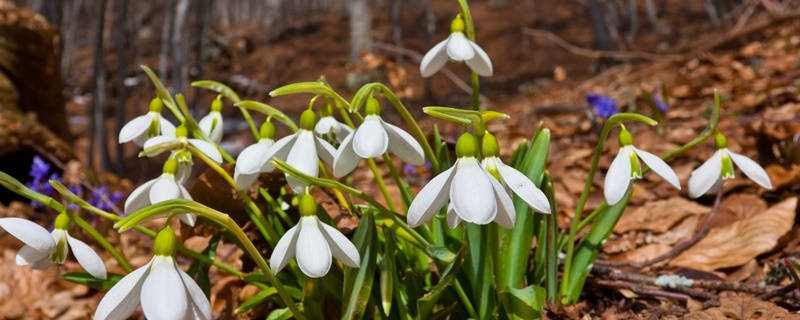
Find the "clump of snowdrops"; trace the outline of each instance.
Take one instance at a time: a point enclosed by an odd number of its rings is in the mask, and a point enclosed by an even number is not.
[[[0,227],[24,243],[17,256],[17,264],[40,269],[63,263],[71,250],[85,272],[64,273],[64,279],[108,291],[97,307],[94,319],[124,319],[140,308],[148,319],[211,319],[217,316],[209,303],[209,268],[213,267],[261,290],[238,306],[234,313],[242,313],[262,303],[273,306],[269,319],[377,318],[420,319],[449,315],[453,318],[539,318],[545,301],[568,304],[577,302],[601,243],[608,238],[635,189],[635,182],[650,170],[680,191],[681,183],[667,162],[713,135],[718,152],[690,175],[687,193],[694,198],[720,189],[724,181],[734,176],[734,165],[759,185],[771,189],[770,179],[756,162],[728,150],[725,136],[716,130],[721,98],[715,96],[708,128],[684,146],[660,157],[638,148],[626,126],[641,123],[652,126],[657,122],[642,114],[607,112],[588,175],[569,228],[563,231],[556,223],[553,181],[547,171],[550,131],[540,127],[529,140],[519,144],[509,159],[500,158],[500,144],[486,124],[514,116],[479,108],[479,76],[493,75],[491,59],[476,42],[473,22],[466,1],[458,0],[462,11],[452,20],[450,36],[435,45],[422,59],[420,73],[431,77],[449,61],[462,62],[472,70],[473,106],[469,109],[435,106],[422,108],[427,115],[460,124],[464,129],[451,149],[436,130],[423,132],[403,102],[383,83],[369,83],[360,88],[349,101],[323,80],[290,84],[271,91],[269,95],[308,94],[312,98],[296,122],[278,109],[265,103],[241,100],[233,90],[215,81],[194,81],[194,86],[219,92],[208,114],[197,122],[189,111],[181,94],[171,95],[152,71],[143,67],[157,91],[147,113],[131,120],[120,132],[119,143],[133,142],[142,148],[140,156],[164,158],[162,174],[136,188],[126,199],[122,217],[81,199],[56,179],[49,182],[61,197],[60,201],[31,189],[6,174],[0,174],[1,184],[57,212],[52,231],[22,218],[1,218]],[[247,233],[227,214],[193,199],[186,186],[199,160],[228,183],[234,197],[242,203],[254,233]],[[152,259],[143,266],[135,266],[86,220],[87,214],[114,221],[115,232],[139,232],[153,238]],[[253,142],[235,158],[220,148],[225,122],[221,112],[228,105],[239,109],[253,135]],[[603,192],[606,202],[586,215],[584,209],[607,138],[616,131],[620,148],[606,173]],[[185,248],[173,228],[179,223],[191,228],[206,223],[218,231],[202,253]],[[256,266],[243,271],[218,261],[213,253],[220,242],[235,243]],[[356,216],[359,225],[349,235],[342,232],[313,194],[331,194],[340,214]],[[382,196],[377,199],[350,185],[355,170],[369,170]],[[415,194],[402,173],[427,164],[433,171],[427,183]],[[121,274],[107,272],[103,261],[90,245],[71,236],[82,232],[116,260]],[[277,170],[283,173],[287,184],[277,193],[268,191],[258,177]],[[403,119],[403,124],[392,124],[381,116],[387,106]],[[397,204],[382,173],[387,171],[402,200]],[[159,231],[143,227],[144,222],[161,218]],[[193,261],[186,271],[177,263],[176,254]],[[277,138],[276,126],[284,126],[293,133]],[[165,107],[177,121],[177,126],[162,115]],[[222,166],[233,163],[233,175]],[[579,240],[577,232],[589,228]],[[405,163],[402,171],[395,166],[399,162]],[[255,119],[265,119],[257,127]]]

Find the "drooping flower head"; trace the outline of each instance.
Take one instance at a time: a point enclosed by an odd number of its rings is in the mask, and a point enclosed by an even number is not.
[[[336,152],[333,168],[334,176],[341,177],[351,172],[361,159],[379,157],[384,154],[387,150],[391,152],[402,160],[413,165],[421,165],[425,162],[423,148],[411,135],[398,127],[383,121],[380,115],[380,104],[373,96],[367,100],[365,109],[366,115],[360,126],[352,133],[346,137]]]
[[[318,177],[319,171],[318,162],[321,158],[325,163],[332,165],[334,160],[335,148],[323,139],[315,135],[313,131],[316,124],[316,116],[312,110],[308,109],[301,114],[299,125],[299,129],[295,133],[280,139],[271,147],[265,156],[267,163],[263,168],[263,172],[272,172],[274,168],[269,161],[275,158],[286,162],[291,166],[308,175],[314,177]],[[293,191],[298,194],[302,193],[307,184],[286,173],[286,179]]]
[[[72,237],[67,231],[70,223],[70,219],[67,214],[62,212],[58,215],[54,224],[54,230],[50,232],[33,222],[19,218],[0,218],[0,227],[25,244],[19,251],[16,257],[16,264],[20,266],[28,265],[35,269],[41,270],[56,264],[64,264],[70,249],[78,262],[89,274],[99,279],[106,279],[107,273],[103,261],[92,248],[82,241]]]
[[[160,135],[174,135],[175,130],[175,126],[162,116],[161,112],[163,105],[162,101],[156,97],[151,100],[148,113],[144,115],[136,117],[123,126],[119,133],[118,140],[120,144],[132,141],[141,147],[147,139]]]
[[[216,163],[222,163],[223,159],[221,154],[214,144],[198,139],[192,138],[188,138],[188,130],[185,125],[181,125],[175,130],[173,135],[162,135],[151,138],[146,141],[143,146],[144,151],[149,156],[155,156],[166,151],[173,151],[178,152],[182,150],[187,150],[187,146],[191,145]],[[164,148],[154,148],[161,145],[166,147]]]
[[[124,210],[127,215],[150,205],[169,200],[176,199],[184,199],[193,200],[188,191],[176,178],[176,173],[178,170],[178,161],[171,157],[163,165],[162,175],[143,184],[138,187],[130,194],[125,203]],[[196,215],[192,214],[183,214],[179,216],[181,221],[190,226],[194,226],[196,219]]]
[[[247,147],[240,153],[236,161],[234,173],[234,179],[239,190],[244,190],[248,188],[257,180],[259,175],[268,164],[269,159],[266,156],[270,148],[274,144],[275,126],[269,121],[265,121],[260,128],[260,138],[258,142]]]
[[[316,124],[314,130],[317,135],[324,136],[330,134],[340,143],[354,130],[345,124],[340,122],[333,117],[333,108],[330,104],[326,104],[319,110],[320,118]]]
[[[690,197],[697,198],[711,191],[722,187],[724,180],[730,179],[735,177],[734,168],[734,163],[750,179],[766,189],[772,189],[772,185],[769,177],[765,170],[756,162],[743,155],[732,152],[727,148],[727,139],[723,134],[718,132],[715,138],[715,143],[717,150],[709,159],[691,173],[688,185],[688,192]]]
[[[622,125],[619,137],[619,152],[612,162],[606,175],[604,185],[604,194],[606,202],[610,205],[616,204],[627,192],[632,180],[642,178],[642,169],[639,158],[651,169],[670,184],[679,190],[681,189],[679,180],[677,176],[670,166],[664,162],[661,158],[653,154],[639,149],[633,146],[633,138],[629,131]]]
[[[591,93],[586,96],[586,101],[594,108],[595,114],[599,116],[604,118],[608,118],[620,112],[617,106],[617,102],[612,98],[599,94],[595,93]]]
[[[175,234],[171,227],[167,226],[156,235],[153,246],[154,257],[145,265],[126,275],[109,290],[98,305],[94,315],[94,320],[117,319],[127,319],[136,309],[140,304],[147,319],[158,320],[191,319],[212,320],[212,312],[210,304],[202,290],[190,276],[178,267],[174,259],[174,254],[177,246]]]
[[[348,238],[335,228],[320,221],[316,215],[317,205],[312,196],[306,193],[300,197],[299,206],[301,217],[299,223],[290,229],[284,234],[276,245],[270,259],[270,268],[276,273],[285,267],[292,257],[296,257],[298,265],[302,272],[308,276],[314,278],[322,277],[327,274],[332,263],[332,257],[335,257],[347,266],[356,268],[360,265],[360,255],[357,249]]]
[[[469,66],[471,70],[482,76],[491,76],[493,72],[492,64],[490,59],[486,52],[475,43],[467,38],[464,33],[466,24],[459,13],[451,23],[451,33],[448,38],[438,43],[425,54],[420,65],[420,71],[423,77],[429,77],[441,69],[448,60],[464,62]]]
[[[221,101],[222,96],[220,95],[214,100],[213,100],[210,108],[210,112],[199,121],[198,125],[205,135],[212,141],[217,144],[221,142],[223,134],[223,118],[221,114],[221,110],[223,106],[222,99]]]

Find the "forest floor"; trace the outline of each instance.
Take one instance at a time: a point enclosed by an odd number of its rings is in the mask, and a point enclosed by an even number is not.
[[[800,187],[800,81],[800,22],[796,19],[760,14],[726,29],[713,31],[703,24],[686,24],[680,34],[708,33],[703,39],[669,39],[671,51],[643,54],[667,39],[648,33],[622,57],[625,62],[595,73],[592,69],[603,52],[566,49],[551,40],[535,39],[523,33],[520,25],[496,12],[477,8],[476,21],[496,21],[485,24],[478,38],[496,63],[496,76],[483,82],[484,105],[512,115],[510,120],[493,123],[489,128],[501,141],[503,157],[508,157],[519,142],[529,139],[540,123],[553,132],[548,170],[554,178],[560,227],[567,229],[588,170],[602,120],[593,118],[584,96],[592,91],[615,98],[623,111],[637,112],[662,119],[656,128],[633,125],[630,129],[639,148],[662,155],[695,138],[706,128],[715,89],[725,96],[718,129],[727,135],[731,151],[745,154],[765,166],[775,188],[763,191],[737,172],[737,177],[726,184],[724,195],[716,206],[714,195],[692,200],[651,173],[638,182],[630,204],[602,251],[581,303],[571,307],[548,306],[548,319],[793,319],[800,308],[800,292],[794,289],[784,257],[800,258],[800,229],[796,224],[797,192]],[[346,91],[347,72],[362,70],[377,80],[387,81],[412,106],[441,104],[459,106],[469,104],[469,97],[447,76],[438,75],[426,82],[420,78],[411,54],[398,65],[389,44],[357,65],[347,63],[346,40],[332,25],[342,24],[332,15],[298,27],[296,33],[285,35],[269,47],[243,36],[244,45],[212,59],[207,78],[233,83],[248,99],[266,101],[267,90],[292,81],[311,80],[322,75]],[[59,279],[58,270],[36,271],[15,266],[14,257],[19,244],[7,234],[0,237],[0,298],[0,314],[7,318],[86,319],[103,294]],[[212,267],[212,302],[215,312],[226,313],[257,291]],[[587,25],[560,25],[576,8],[526,23],[544,29],[563,28],[562,37],[581,47],[588,47]],[[711,139],[670,162],[681,180],[686,182],[691,171],[715,152]],[[154,175],[159,165],[126,164],[131,173],[119,182],[110,174],[97,175],[100,182],[125,191]],[[111,239],[136,266],[146,263],[149,240],[130,232]],[[618,149],[616,139],[608,140],[586,209],[590,211],[602,203],[602,176]],[[234,203],[216,201],[214,176],[202,174],[191,191],[229,213],[240,211]],[[16,201],[0,208],[0,216],[21,216],[47,219],[47,213],[30,207],[27,203]],[[678,275],[694,280],[690,287],[666,288],[653,285],[655,276]],[[306,107],[306,96],[268,100],[293,115]],[[250,143],[245,130],[233,129],[226,133],[227,145],[233,152]],[[232,245],[221,245],[217,254],[232,265],[249,264]],[[151,94],[144,91],[130,95],[130,116],[143,111]],[[75,125],[74,129],[76,154],[85,154],[87,126]],[[437,126],[452,142],[461,128],[425,119],[423,126]],[[668,109],[663,115],[650,105],[650,93],[661,90]],[[88,104],[73,98],[68,110],[78,120],[85,116]],[[64,176],[86,177],[80,161],[64,165]],[[202,250],[207,239],[201,230],[187,240],[188,247]],[[421,170],[408,179],[418,189],[430,176]],[[373,177],[362,173],[353,180],[356,186],[368,189]],[[464,66],[448,65],[460,79],[467,79]],[[431,43],[409,41],[406,45],[418,52]],[[77,76],[71,89],[78,93],[87,81]],[[353,226],[353,221],[342,216],[338,221],[345,230]],[[692,247],[680,249],[685,240],[700,239]],[[113,259],[105,257],[111,271],[120,271]],[[452,9],[436,8],[445,21]],[[64,269],[79,270],[75,262],[68,262]],[[415,16],[405,17],[405,24],[418,23]],[[188,96],[207,102],[212,95]],[[126,150],[130,160],[136,155],[132,147]],[[648,263],[665,255],[663,262]],[[379,27],[377,34],[391,34]],[[153,55],[144,62],[158,62]],[[143,81],[142,90],[151,90]],[[246,68],[255,64],[266,68]]]

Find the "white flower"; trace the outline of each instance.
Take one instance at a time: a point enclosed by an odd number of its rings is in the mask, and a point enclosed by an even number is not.
[[[356,247],[339,230],[320,221],[316,215],[316,204],[310,195],[304,194],[300,201],[301,218],[297,225],[286,231],[276,245],[270,258],[270,268],[276,273],[283,269],[292,257],[296,257],[298,265],[302,272],[311,278],[318,278],[327,274],[332,263],[332,257],[336,257],[345,265],[351,267],[360,267],[360,255]]]
[[[202,118],[198,123],[199,127],[210,140],[217,144],[221,143],[223,131],[223,119],[221,113],[217,111],[212,111]]]
[[[239,190],[244,190],[248,188],[257,180],[259,175],[270,159],[265,157],[274,143],[273,139],[275,130],[274,126],[268,121],[265,121],[260,130],[260,138],[258,142],[247,147],[240,153],[236,161],[234,175],[234,179]]]
[[[312,110],[306,110],[301,114],[300,123],[300,127],[295,133],[280,139],[272,146],[264,157],[267,161],[263,168],[262,172],[272,172],[274,168],[269,161],[276,158],[286,162],[291,166],[308,175],[314,177],[318,177],[319,171],[318,160],[322,159],[325,163],[332,164],[336,150],[325,140],[314,135],[312,131],[316,121],[316,117]],[[304,190],[307,184],[286,173],[286,179],[293,191],[298,194]]]
[[[177,161],[171,157],[165,162],[162,175],[143,184],[136,188],[127,198],[124,206],[124,210],[127,215],[150,205],[169,200],[176,199],[184,199],[193,200],[187,189],[177,181],[175,173],[177,170]],[[184,223],[190,226],[194,226],[196,219],[196,215],[192,214],[183,214],[178,216]]]
[[[451,226],[455,225],[461,220],[477,224],[487,224],[494,221],[506,228],[514,227],[515,215],[512,199],[502,185],[481,167],[475,156],[477,149],[477,139],[469,133],[464,133],[458,140],[456,146],[456,153],[459,158],[453,166],[435,177],[419,192],[412,202],[408,210],[407,216],[408,226],[415,227],[427,221],[449,201],[448,216]]]
[[[173,257],[174,247],[163,249],[158,248],[159,240],[163,233],[163,229],[156,238],[156,243],[154,247],[154,256],[149,263],[126,275],[109,290],[98,305],[94,316],[94,320],[123,320],[128,318],[140,304],[147,319],[154,320],[196,319],[207,320],[212,320],[212,310],[209,302],[202,290],[191,277],[178,267]],[[169,228],[164,228],[171,232],[174,240],[174,232]]]
[[[160,114],[162,107],[162,101],[158,98],[154,98],[150,103],[150,107],[149,112],[133,119],[123,126],[118,136],[118,141],[120,144],[125,142],[134,141],[137,145],[142,146],[148,138],[154,135],[174,135],[175,130],[175,126]]]
[[[743,155],[732,152],[727,148],[727,143],[722,135],[718,133],[717,138],[718,150],[704,163],[692,172],[688,184],[688,193],[691,198],[697,198],[705,194],[711,190],[721,187],[722,181],[734,177],[733,164],[735,163],[747,177],[761,186],[767,189],[772,189],[772,185],[769,177],[765,170],[757,163]]]
[[[161,144],[173,142],[178,142],[181,146],[192,145],[213,161],[219,164],[223,161],[222,155],[214,144],[199,139],[187,138],[188,132],[184,126],[179,126],[175,131],[173,135],[162,135],[151,138],[146,141],[143,146],[144,151]],[[155,156],[166,150],[156,150],[158,151],[149,153],[148,156]]]
[[[550,204],[545,194],[538,188],[522,173],[514,168],[504,164],[500,158],[496,156],[498,150],[496,140],[491,134],[486,133],[483,138],[484,142],[483,147],[484,154],[488,156],[481,163],[484,169],[498,179],[504,190],[510,189],[512,191],[537,212],[549,214],[551,210]],[[493,141],[494,148],[488,148],[487,140]]]
[[[451,24],[451,33],[448,38],[438,43],[426,53],[421,62],[420,67],[420,71],[423,77],[428,77],[440,70],[449,59],[456,61],[464,61],[473,71],[482,76],[491,76],[493,72],[492,64],[486,52],[475,43],[467,38],[463,33],[464,27],[464,23],[460,16],[457,16]]]
[[[618,153],[612,162],[606,175],[604,185],[604,195],[608,205],[615,205],[626,193],[631,183],[631,179],[637,179],[642,177],[641,166],[638,159],[640,159],[651,169],[673,186],[679,190],[681,189],[678,177],[668,164],[664,162],[661,158],[651,153],[638,149],[632,145],[632,136],[624,127],[620,133],[620,148]]]
[[[318,121],[314,128],[315,133],[321,136],[327,134],[331,134],[341,143],[347,135],[349,135],[353,130],[347,125],[342,123],[337,120],[332,116],[322,116]]]
[[[45,269],[54,263],[63,264],[72,246],[73,254],[80,265],[91,275],[99,279],[107,279],[107,272],[103,261],[91,247],[82,241],[72,237],[68,234],[69,218],[63,213],[56,218],[56,227],[52,233],[32,222],[21,218],[0,218],[0,227],[25,244],[19,251],[16,257],[16,264],[20,266],[29,265],[34,269]]]
[[[383,121],[379,114],[379,108],[378,101],[371,97],[367,102],[366,111],[367,115],[359,127],[345,138],[336,153],[333,165],[334,176],[341,177],[351,172],[357,165],[360,159],[379,157],[388,150],[405,162],[414,165],[424,165],[424,155],[422,147],[410,134],[395,126]]]

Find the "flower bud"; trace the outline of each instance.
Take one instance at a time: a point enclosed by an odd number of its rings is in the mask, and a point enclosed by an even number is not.
[[[156,97],[150,101],[149,107],[149,111],[152,112],[160,113],[162,110],[163,104],[160,98]]]
[[[162,172],[166,174],[170,174],[174,175],[177,171],[178,163],[176,162],[178,161],[171,157],[164,163],[163,167]]]
[[[495,136],[490,133],[486,132],[483,136],[482,141],[482,150],[484,158],[495,157],[499,155],[499,149],[498,142]]]
[[[315,200],[311,195],[306,193],[300,196],[299,205],[298,203],[299,210],[301,217],[314,216],[316,215],[317,208],[317,204]]]
[[[476,138],[471,134],[465,131],[458,139],[456,145],[456,154],[458,158],[467,157],[474,157],[477,155],[478,147],[478,142]]]
[[[70,218],[65,212],[61,212],[63,213],[58,214],[55,220],[54,225],[54,229],[67,230],[69,226],[70,222]]]
[[[153,249],[154,255],[159,256],[165,256],[169,257],[173,256],[176,250],[176,236],[174,231],[170,226],[166,226],[158,232],[154,240]]]
[[[462,18],[460,12],[452,21],[450,26],[451,32],[463,32],[465,28],[465,24]]]
[[[299,124],[300,128],[306,130],[313,130],[314,127],[316,123],[316,116],[312,110],[308,109],[301,113]]]
[[[380,104],[377,99],[373,97],[369,97],[366,103],[365,111],[366,115],[379,115],[380,113]]]
[[[213,112],[220,112],[222,109],[223,105],[222,100],[222,96],[220,95],[218,95],[215,100],[212,101],[210,109]]]
[[[275,135],[275,126],[269,121],[265,121],[262,125],[260,129],[260,138],[263,139],[273,139]]]

